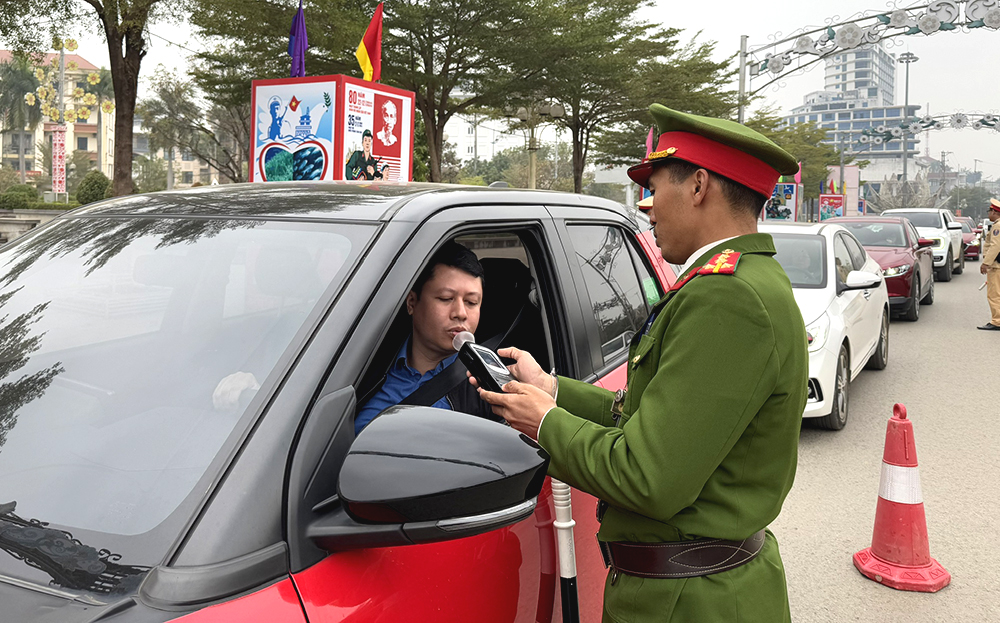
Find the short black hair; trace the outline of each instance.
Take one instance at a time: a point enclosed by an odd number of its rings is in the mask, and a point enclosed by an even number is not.
[[[764,195],[726,177],[718,174],[706,168],[710,175],[719,185],[725,198],[735,210],[748,213],[756,219],[760,217],[761,212],[768,200]],[[705,168],[681,159],[670,159],[660,165],[668,168],[671,179],[674,183],[680,183],[691,177],[698,169]]]
[[[425,285],[433,276],[437,266],[442,265],[453,267],[480,279],[481,283],[485,286],[485,272],[475,253],[464,246],[453,241],[449,241],[436,251],[428,264],[420,274],[412,289],[419,298]]]

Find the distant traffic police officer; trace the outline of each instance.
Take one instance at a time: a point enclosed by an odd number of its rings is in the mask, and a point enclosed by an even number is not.
[[[519,381],[506,385],[504,394],[479,391],[514,428],[536,439],[551,456],[550,475],[599,498],[601,552],[610,569],[604,593],[604,622],[704,622],[779,623],[790,619],[784,572],[775,537],[764,528],[777,516],[794,478],[801,419],[806,400],[808,365],[806,332],[787,277],[776,260],[772,237],[757,232],[757,220],[780,175],[797,172],[796,160],[766,137],[735,122],[685,114],[654,104],[650,109],[661,133],[655,152],[628,172],[632,180],[654,192],[650,218],[660,251],[667,262],[683,265],[678,281],[657,304],[629,348],[627,391],[613,392],[589,384],[546,374],[528,353],[512,348],[499,351],[517,362],[510,368]]]
[[[979,271],[986,276],[986,285],[987,299],[991,313],[991,321],[977,328],[984,330],[1000,331],[1000,258],[997,257],[1000,253],[1000,202],[996,199],[991,199],[988,213],[989,225],[985,232],[985,240],[983,252],[983,260]]]

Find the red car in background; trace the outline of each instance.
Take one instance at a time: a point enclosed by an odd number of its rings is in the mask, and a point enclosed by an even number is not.
[[[934,290],[932,241],[920,237],[908,218],[884,216],[880,217],[846,217],[827,219],[848,229],[861,243],[870,256],[880,264],[888,291],[891,311],[911,321],[919,319],[920,304],[933,304]]]
[[[981,254],[981,228],[971,217],[961,216],[955,217],[962,225],[962,229],[963,243],[965,247],[965,258],[969,260],[979,261]]]

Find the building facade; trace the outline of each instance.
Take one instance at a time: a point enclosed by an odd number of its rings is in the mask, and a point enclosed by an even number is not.
[[[114,131],[115,113],[104,113],[99,105],[90,106],[91,115],[85,120],[66,124],[66,143],[67,165],[74,150],[88,153],[92,168],[100,170],[110,178],[113,174]],[[53,132],[58,128],[57,124],[42,120],[35,128],[25,128],[23,133],[15,131],[4,131],[0,137],[0,151],[3,166],[19,171],[18,152],[20,148],[21,136],[25,136],[25,165],[26,174],[29,180],[41,177],[50,169],[51,163],[43,163],[39,144],[51,145]],[[77,54],[65,54],[66,69],[65,74],[65,103],[80,106],[72,95],[76,87],[85,90],[89,87],[87,80],[89,74],[99,71],[98,67]],[[8,62],[13,58],[8,50],[0,50],[0,63]],[[44,64],[59,60],[59,55],[50,53],[44,56]]]
[[[904,152],[909,159],[908,168],[915,173],[913,158],[919,154],[919,139],[917,135],[899,136],[880,143],[863,141],[864,130],[890,131],[918,118],[920,105],[911,104],[907,107],[895,104],[896,59],[879,44],[868,49],[859,49],[841,53],[826,59],[824,91],[810,93],[804,97],[803,105],[795,108],[783,118],[784,124],[811,123],[829,131],[825,143],[836,145],[838,149],[854,153],[856,159],[870,161],[870,165],[861,172],[864,180],[880,180],[902,173]]]

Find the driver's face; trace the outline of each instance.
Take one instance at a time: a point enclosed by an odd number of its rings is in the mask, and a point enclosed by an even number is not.
[[[435,268],[432,278],[425,283],[419,296],[411,291],[407,298],[407,308],[412,316],[414,338],[427,350],[431,350],[444,357],[454,353],[453,338],[460,331],[474,333],[478,326],[483,291],[481,279],[455,267],[439,264]]]

